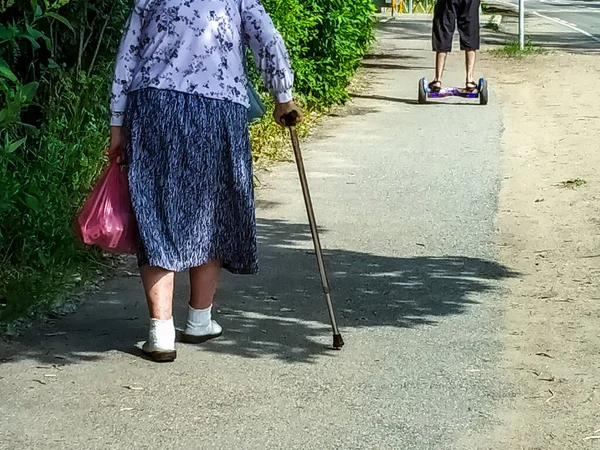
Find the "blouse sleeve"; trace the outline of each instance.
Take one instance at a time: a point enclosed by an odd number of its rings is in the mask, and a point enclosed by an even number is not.
[[[259,0],[242,0],[242,20],[244,36],[254,55],[255,62],[262,75],[263,80],[266,86],[281,104],[293,100],[292,92],[294,77],[288,53],[282,37],[275,27],[270,17]]]
[[[126,24],[125,30],[120,45],[115,66],[111,96],[111,126],[121,126],[123,123],[123,118],[127,100],[127,95],[131,86],[133,75],[140,59],[140,50],[141,18],[138,6],[134,8]]]

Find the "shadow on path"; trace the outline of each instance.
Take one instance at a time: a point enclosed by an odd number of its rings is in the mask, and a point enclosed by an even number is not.
[[[427,70],[431,71],[434,70],[434,66],[419,66],[407,65],[393,64],[378,62],[366,62],[362,64],[362,68],[371,69],[398,70]]]
[[[351,97],[354,98],[366,99],[379,100],[386,102],[401,103],[413,105],[419,105],[417,98],[412,99],[400,98],[391,97],[376,95],[352,94],[351,93]]]
[[[330,331],[313,252],[304,248],[311,248],[309,230],[307,225],[274,220],[260,220],[259,225],[261,260],[261,274],[257,276],[225,276],[218,297],[218,319],[225,329],[224,337],[197,349],[248,358],[270,357],[293,362],[313,362],[317,356],[329,354]],[[394,257],[337,249],[327,250],[325,256],[333,287],[333,298],[341,328],[346,331],[369,327],[391,327],[406,328],[435,325],[440,318],[464,313],[478,305],[475,294],[491,291],[497,288],[497,281],[518,275],[502,265],[483,259],[460,256],[430,257],[426,256]],[[136,275],[112,281],[103,292],[93,296],[75,313],[35,327],[27,334],[8,343],[0,344],[0,362],[15,361],[29,358],[44,364],[58,363],[65,364],[101,359],[106,356],[105,352],[114,351],[137,354],[132,344],[146,337],[147,314],[140,281]],[[176,290],[175,318],[179,325],[185,323],[187,283],[185,276],[180,276]],[[346,345],[352,346],[351,338]]]

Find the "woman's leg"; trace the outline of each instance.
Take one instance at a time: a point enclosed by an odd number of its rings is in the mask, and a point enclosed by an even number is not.
[[[190,279],[191,287],[190,306],[195,309],[205,309],[212,306],[222,265],[221,260],[213,260],[201,266],[190,269]]]
[[[146,292],[149,314],[151,319],[168,320],[172,318],[173,304],[174,272],[158,267],[143,266],[140,270],[143,283]]]
[[[190,343],[200,343],[219,336],[222,334],[222,329],[212,318],[211,312],[215,293],[222,265],[222,262],[218,260],[213,260],[201,266],[192,268],[190,274],[191,291],[187,323],[183,338],[184,341]]]
[[[173,304],[174,272],[158,267],[143,266],[140,270],[142,279],[146,294],[150,319],[149,339],[144,345],[143,350],[153,359],[157,361],[172,361],[176,358],[175,341],[176,337],[172,314]]]

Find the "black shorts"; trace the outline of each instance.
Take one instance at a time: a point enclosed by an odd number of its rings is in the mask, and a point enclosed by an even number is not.
[[[434,12],[432,40],[433,51],[438,52],[450,52],[452,48],[453,35],[457,24],[460,37],[460,46],[461,50],[479,50],[480,46],[480,31],[479,14],[480,0],[438,0]]]

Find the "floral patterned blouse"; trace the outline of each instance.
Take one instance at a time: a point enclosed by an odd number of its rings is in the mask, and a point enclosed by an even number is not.
[[[291,101],[294,78],[284,41],[259,0],[136,0],[134,8],[129,18],[119,51],[116,64],[111,97],[111,126],[122,126],[128,92],[150,87],[201,95],[206,97],[232,101],[249,107],[244,53],[245,43],[250,46],[265,83],[280,103]]]

